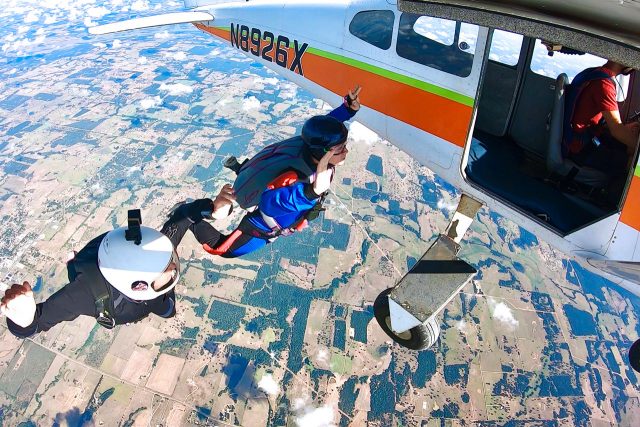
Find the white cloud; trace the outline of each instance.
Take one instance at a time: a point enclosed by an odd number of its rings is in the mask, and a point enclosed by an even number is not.
[[[178,51],[180,52],[165,52],[164,55],[166,57],[171,58],[175,60],[181,61],[186,59],[187,57],[186,53],[182,51]]]
[[[90,27],[96,26],[97,24],[89,17],[85,17],[83,23],[87,28]]]
[[[452,201],[447,201],[443,199],[439,199],[437,203],[437,206],[439,210],[445,210],[450,212],[454,211],[457,207],[457,205],[456,204],[451,202]]]
[[[93,46],[100,48],[105,48],[108,46],[105,43],[101,42],[100,42],[93,43]]]
[[[93,7],[89,8],[86,12],[89,17],[98,19],[110,13],[111,13],[111,11],[103,6],[99,6],[101,7]]]
[[[162,99],[158,96],[156,96],[152,98],[146,98],[140,101],[140,107],[143,109],[147,109],[154,108],[158,106],[162,103]]]
[[[140,56],[139,58],[138,56],[138,61],[136,61],[140,64],[146,64],[148,61],[146,57],[142,56]]]
[[[293,99],[295,98],[297,94],[297,90],[298,90],[296,86],[292,84],[286,86],[280,90],[278,96],[283,99]]]
[[[274,396],[279,394],[280,390],[279,386],[273,378],[273,376],[269,374],[265,374],[257,384],[258,388],[264,391],[269,395],[273,395]]]
[[[112,48],[117,48],[121,47],[122,44],[120,40],[118,39],[114,39],[112,44]]]
[[[169,95],[176,96],[192,93],[193,89],[192,87],[181,83],[175,84],[163,84],[158,88],[163,91],[168,91]]]
[[[320,348],[317,354],[317,361],[327,363],[329,362],[329,353],[327,349],[323,348]]]
[[[519,321],[516,320],[510,307],[503,302],[498,302],[492,298],[488,298],[488,301],[491,313],[494,318],[508,326],[509,328],[514,329],[519,325]]]
[[[296,425],[299,427],[333,427],[337,425],[334,423],[335,411],[329,406],[324,406],[317,408],[310,405],[301,409],[303,413],[295,418]]]
[[[25,16],[24,21],[26,23],[31,23],[38,22],[40,18],[40,12],[36,10],[32,10]]]
[[[245,111],[258,110],[260,107],[260,102],[255,96],[251,96],[243,99],[242,109]]]
[[[281,81],[277,78],[274,77],[270,78],[265,78],[261,80],[266,84],[274,85],[278,85],[279,81]]]
[[[45,25],[49,25],[57,22],[57,20],[56,16],[52,15],[45,15],[44,23]]]
[[[156,33],[154,36],[155,39],[165,39],[170,38],[171,35],[170,34],[168,31],[164,30],[164,31]]]
[[[11,51],[16,52],[17,56],[22,55],[28,52],[30,47],[40,44],[44,42],[46,38],[44,35],[40,34],[35,39],[31,40],[27,38],[14,38],[15,41],[12,43],[5,43],[2,47],[2,51],[5,52]]]
[[[353,122],[349,128],[349,134],[350,138],[356,141],[361,141],[365,143],[370,145],[380,141],[381,139],[376,133],[358,122]]]
[[[149,5],[147,1],[145,0],[137,0],[132,4],[131,5],[131,10],[134,11],[145,11],[149,9]]]

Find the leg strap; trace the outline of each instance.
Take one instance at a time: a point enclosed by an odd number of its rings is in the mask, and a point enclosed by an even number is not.
[[[227,237],[223,243],[215,248],[211,248],[208,244],[204,243],[203,246],[204,250],[213,255],[221,255],[227,252],[231,247],[236,240],[242,235],[242,231],[237,229],[228,237]]]

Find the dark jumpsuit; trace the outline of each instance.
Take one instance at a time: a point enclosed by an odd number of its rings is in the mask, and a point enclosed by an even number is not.
[[[110,286],[114,308],[113,316],[116,325],[135,322],[143,319],[152,313],[165,318],[169,318],[175,316],[175,292],[172,290],[152,300],[142,301],[135,301],[127,297],[115,288],[109,285],[100,272],[97,262],[98,248],[106,233],[95,238],[76,254],[75,258],[67,264],[68,273],[70,282],[50,297],[44,302],[37,304],[34,319],[31,325],[23,328],[13,322],[7,318],[7,326],[14,335],[21,338],[26,338],[38,332],[46,331],[61,322],[73,320],[81,315],[97,317],[95,300],[87,281],[101,281],[106,286]],[[198,235],[200,228],[186,217],[176,217],[175,215],[166,222],[161,230],[173,243],[174,249],[178,246],[187,230],[191,230],[199,241],[202,237]]]

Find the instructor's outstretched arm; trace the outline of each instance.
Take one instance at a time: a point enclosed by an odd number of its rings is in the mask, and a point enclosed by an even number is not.
[[[46,331],[61,322],[73,320],[81,315],[95,316],[95,308],[93,296],[88,292],[88,286],[74,281],[69,283],[42,303],[36,304],[33,291],[29,283],[25,281],[22,285],[14,284],[6,292],[0,303],[0,309],[7,317],[7,325],[12,334],[21,338],[25,338],[42,331]]]

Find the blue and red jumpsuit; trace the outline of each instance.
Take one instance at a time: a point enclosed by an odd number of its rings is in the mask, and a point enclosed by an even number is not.
[[[174,215],[187,215],[193,222],[192,226],[199,241],[207,251],[228,258],[242,256],[265,246],[281,233],[273,230],[265,221],[262,214],[272,218],[276,222],[280,229],[286,231],[282,235],[287,234],[289,230],[301,224],[311,210],[315,208],[321,196],[314,193],[313,184],[298,182],[291,185],[264,191],[257,209],[245,215],[235,231],[228,236],[221,233],[203,219],[201,212],[211,209],[212,203],[211,199],[201,199],[182,206]],[[334,117],[342,122],[352,118],[357,112],[342,104],[327,115]],[[315,166],[310,154],[306,154],[305,159],[314,170]]]

